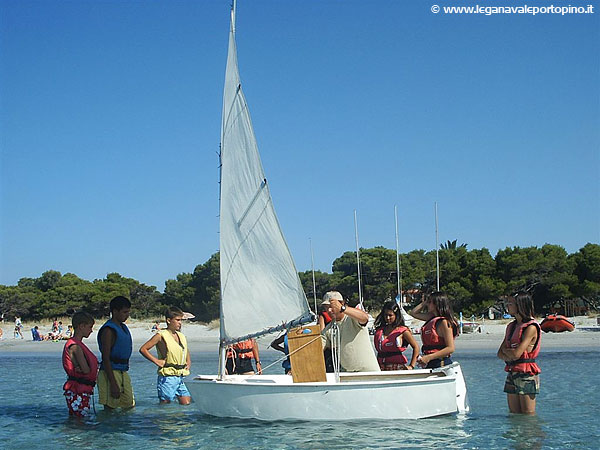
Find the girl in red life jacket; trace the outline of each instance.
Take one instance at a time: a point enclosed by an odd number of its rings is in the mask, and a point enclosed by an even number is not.
[[[375,320],[375,329],[374,342],[377,353],[377,360],[382,371],[395,370],[410,370],[414,369],[419,353],[419,345],[416,341],[411,332],[405,325],[402,313],[397,303],[393,300],[389,300],[384,304],[381,312]],[[403,353],[409,344],[412,348],[412,355],[410,363]]]
[[[444,293],[438,291],[425,298],[418,306],[411,310],[409,314],[414,317],[425,322],[421,330],[421,335],[422,345],[421,349],[423,354],[418,357],[417,361],[420,366],[427,368],[436,368],[443,367],[452,363],[451,356],[455,349],[454,340],[458,333],[458,324],[453,315],[449,299]]]
[[[530,295],[526,293],[519,293],[508,298],[507,305],[508,313],[515,317],[515,320],[507,325],[505,337],[497,353],[499,358],[506,362],[505,371],[508,372],[504,388],[507,395],[508,406],[511,413],[528,414],[535,414],[536,396],[539,392],[539,375],[541,371],[535,360],[539,353],[541,332],[539,324],[533,318],[534,310],[533,301]]]

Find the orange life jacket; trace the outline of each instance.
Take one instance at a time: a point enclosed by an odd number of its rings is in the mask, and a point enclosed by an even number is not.
[[[227,354],[227,358],[232,358],[237,357],[241,359],[253,359],[253,350],[254,344],[252,339],[247,339],[249,340],[239,342],[234,344],[228,349]]]
[[[505,372],[514,372],[531,374],[533,375],[541,373],[541,370],[534,359],[539,355],[540,349],[541,330],[539,325],[536,321],[532,319],[526,322],[519,323],[516,321],[509,323],[506,329],[506,333],[504,343],[507,348],[516,348],[521,342],[523,333],[528,326],[536,326],[537,337],[531,352],[525,350],[521,356],[517,360],[506,363]]]

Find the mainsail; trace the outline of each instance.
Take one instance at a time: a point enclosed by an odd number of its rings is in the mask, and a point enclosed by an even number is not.
[[[221,310],[220,334],[222,342],[229,343],[244,337],[257,334],[267,329],[299,321],[310,320],[311,314],[296,268],[277,219],[262,166],[248,108],[240,83],[235,38],[235,2],[232,11],[224,92],[221,138],[220,242]]]

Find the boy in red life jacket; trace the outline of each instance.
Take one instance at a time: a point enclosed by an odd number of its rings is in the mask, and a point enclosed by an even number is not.
[[[96,357],[82,341],[85,338],[89,337],[93,329],[94,321],[93,317],[86,312],[77,312],[73,315],[72,322],[74,330],[74,334],[65,344],[62,357],[63,367],[68,377],[63,387],[67,405],[69,410],[69,414],[78,417],[84,417],[90,413],[89,402],[91,396],[92,396],[98,373],[98,361]]]
[[[540,344],[541,332],[539,324],[533,318],[534,310],[533,301],[530,295],[526,293],[519,293],[513,297],[509,297],[507,304],[508,313],[517,319],[507,325],[505,337],[497,353],[498,357],[506,362],[505,371],[508,372],[504,388],[507,395],[508,406],[511,413],[526,414],[535,414],[536,396],[539,392],[540,383],[539,378],[540,369],[535,360],[540,351]]]

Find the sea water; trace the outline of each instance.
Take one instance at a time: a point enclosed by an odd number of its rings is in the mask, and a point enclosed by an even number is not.
[[[536,416],[531,417],[508,414],[503,386],[505,376],[502,362],[496,358],[494,350],[459,351],[454,358],[461,363],[467,384],[471,413],[419,420],[337,422],[273,422],[215,418],[198,414],[192,405],[185,407],[174,404],[159,406],[156,396],[156,368],[136,353],[132,358],[130,372],[138,405],[132,411],[107,413],[97,404],[97,415],[84,422],[69,418],[61,387],[65,379],[60,357],[60,344],[40,343],[57,346],[57,353],[0,353],[0,448],[11,449],[44,448],[137,449],[208,448],[269,448],[470,448],[474,449],[505,448],[528,449],[600,448],[600,397],[598,368],[599,348],[563,349],[543,352],[539,359],[542,371]],[[193,352],[193,373],[215,373],[217,361],[215,353]],[[264,351],[261,356],[264,366],[277,358],[279,354]],[[281,369],[278,363],[268,372],[279,373]],[[433,401],[423,397],[422,402]]]

